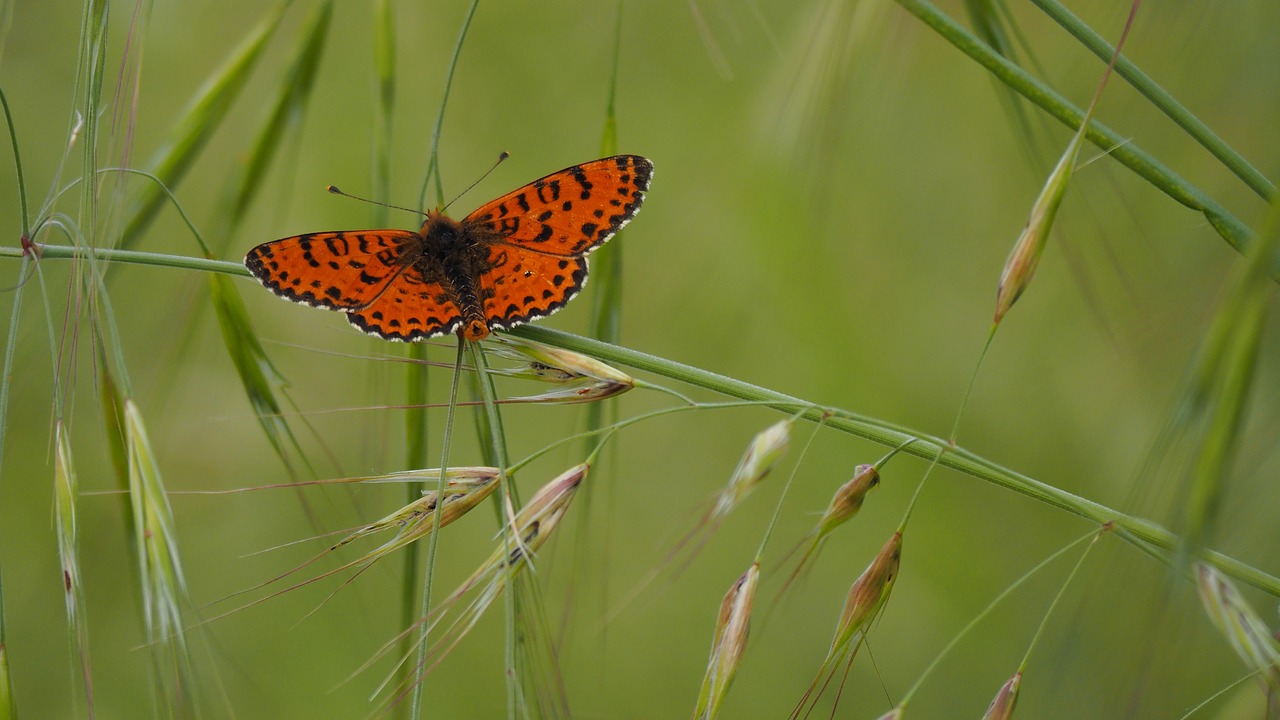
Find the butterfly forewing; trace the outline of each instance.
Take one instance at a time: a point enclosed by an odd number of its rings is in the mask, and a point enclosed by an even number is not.
[[[400,230],[325,232],[304,234],[262,244],[252,249],[245,258],[245,266],[269,289],[288,300],[336,310],[349,310],[363,307],[374,301],[402,271],[420,249],[421,237],[418,233]]]
[[[471,226],[494,241],[545,254],[563,256],[582,256],[602,244],[633,217],[641,205],[652,174],[652,164],[645,157],[622,155],[588,162],[553,173],[480,207],[463,221],[464,228]]]

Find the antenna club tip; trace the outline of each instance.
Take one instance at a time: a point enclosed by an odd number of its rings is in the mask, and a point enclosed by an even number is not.
[[[510,156],[510,153],[504,150],[500,153],[499,157],[499,161],[507,160]]]
[[[337,186],[331,184],[326,186],[327,193],[335,194],[344,194]]]

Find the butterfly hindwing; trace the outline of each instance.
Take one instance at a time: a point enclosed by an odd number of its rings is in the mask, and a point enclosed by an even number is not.
[[[622,155],[580,164],[551,174],[482,206],[462,221],[463,228],[474,227],[478,233],[496,242],[555,256],[582,256],[601,245],[631,219],[639,209],[652,176],[652,162],[640,156]]]
[[[490,247],[489,263],[491,267],[478,278],[483,313],[489,326],[495,328],[510,328],[536,318],[547,316],[563,307],[585,284],[587,276],[587,260],[582,257],[566,257],[526,251],[518,247],[495,244]]]
[[[459,327],[461,314],[450,293],[438,283],[425,281],[415,268],[408,268],[394,279],[382,294],[365,307],[347,311],[347,318],[350,323],[365,332],[390,340],[409,342],[452,333]]]
[[[378,230],[373,231],[325,232],[304,234],[262,244],[252,249],[245,258],[245,266],[264,286],[286,299],[314,306],[337,310],[346,310],[363,307],[374,301],[389,283],[401,274],[411,255],[420,251],[421,237],[418,233],[401,230]]]

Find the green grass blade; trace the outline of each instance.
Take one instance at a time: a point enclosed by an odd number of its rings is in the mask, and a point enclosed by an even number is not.
[[[272,363],[253,328],[247,309],[229,277],[213,274],[210,279],[211,299],[222,335],[224,345],[240,379],[250,405],[273,449],[292,474],[294,469],[288,453],[292,450],[306,463],[299,445],[283,413],[284,409],[278,397],[286,383]]]
[[[268,173],[268,167],[283,145],[282,138],[286,133],[296,129],[306,115],[306,111],[323,56],[333,12],[333,5],[331,1],[320,6],[300,32],[302,39],[286,73],[280,82],[278,95],[266,120],[260,129],[253,145],[233,181],[227,217],[231,228],[236,226],[248,208]],[[229,231],[222,236],[230,239]]]
[[[1179,203],[1204,215],[1220,236],[1239,252],[1245,253],[1254,241],[1250,229],[1215,200],[1137,145],[1101,123],[1093,121],[1085,132],[1088,140]],[[1073,130],[1079,129],[1085,114],[1059,93],[1000,55],[974,35],[926,0],[896,0],[900,5],[1002,81]],[[1280,276],[1280,258],[1273,258],[1270,267],[1272,277]]]
[[[198,91],[181,116],[166,144],[159,149],[150,164],[151,172],[169,187],[175,187],[199,156],[205,144],[220,125],[245,86],[252,70],[282,18],[291,0],[283,0],[263,20]],[[127,248],[136,243],[164,203],[166,196],[156,185],[146,185],[125,216],[121,246]]]
[[[1260,196],[1268,200],[1275,198],[1276,186],[1170,94],[1126,57],[1120,56],[1115,71],[1235,174]],[[1101,36],[1056,0],[1033,0],[1042,10],[1103,61],[1109,61],[1115,49]]]
[[[1269,261],[1280,244],[1280,203],[1277,199],[1230,295],[1215,318],[1183,408],[1182,419],[1193,427],[1202,427],[1197,455],[1193,460],[1185,527],[1179,552],[1182,566],[1192,560],[1208,537],[1231,467],[1231,460],[1242,430],[1248,400],[1258,361],[1259,347],[1272,294],[1272,285],[1267,276]]]

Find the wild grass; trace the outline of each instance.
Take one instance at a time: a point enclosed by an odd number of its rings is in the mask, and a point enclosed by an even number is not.
[[[13,242],[0,248],[9,271],[0,424],[0,717],[446,717],[757,716],[956,717],[1280,717],[1276,544],[1275,283],[1280,274],[1280,199],[1265,169],[1277,169],[1274,98],[1244,114],[1218,111],[1275,86],[1273,8],[1262,0],[1174,16],[1160,7],[966,2],[964,12],[922,1],[814,0],[795,8],[586,4],[551,9],[302,2],[210,10],[86,0],[74,25],[63,7],[0,14],[0,91],[15,170],[5,184]],[[650,156],[656,177],[638,219],[593,256],[586,295],[560,316],[472,344],[453,337],[403,347],[354,335],[326,314],[278,303],[248,278],[240,257],[256,243],[309,230],[405,225],[414,221],[324,196],[326,182],[370,183],[362,195],[425,207],[446,205],[500,149],[514,156],[480,194],[565,165],[622,152]],[[1210,61],[1180,52],[1202,26],[1224,49]],[[64,29],[75,45],[39,44],[35,27]],[[759,591],[781,599],[761,614]]]

